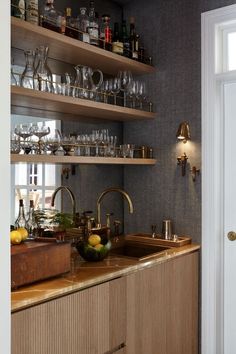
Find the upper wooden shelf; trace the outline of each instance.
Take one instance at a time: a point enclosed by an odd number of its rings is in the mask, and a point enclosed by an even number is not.
[[[82,120],[86,121],[93,120],[91,121],[102,120],[122,121],[143,120],[152,119],[155,117],[155,113],[148,112],[129,108],[96,102],[89,100],[76,98],[38,91],[16,86],[11,86],[11,101],[12,113],[22,115],[42,117],[54,119],[69,120]]]
[[[119,70],[129,70],[134,74],[138,75],[140,74],[153,73],[156,69],[149,65],[144,64],[99,48],[52,31],[16,18],[12,16],[11,21],[11,39],[12,47],[24,50],[33,49],[41,45],[45,45],[49,46],[49,57],[58,60],[75,65],[80,64],[98,68],[108,74],[116,75]]]
[[[58,164],[110,164],[115,165],[113,164],[122,165],[156,165],[156,159],[129,158],[122,158],[100,157],[92,157],[70,156],[65,156],[43,155],[31,155],[11,154],[11,163],[35,163]]]

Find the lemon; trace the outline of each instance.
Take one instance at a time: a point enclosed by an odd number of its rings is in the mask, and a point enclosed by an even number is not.
[[[95,247],[94,248],[99,251],[101,250],[101,248],[105,247],[103,245],[99,243],[100,244],[95,245]]]
[[[28,236],[28,232],[24,227],[20,227],[19,229],[18,227],[16,231],[20,232],[22,239],[23,242]]]
[[[10,239],[12,244],[20,244],[22,240],[22,237],[20,232],[16,230],[14,230],[10,232]]]
[[[88,239],[88,243],[92,246],[95,246],[101,243],[101,237],[99,235],[93,234],[91,235],[90,235]]]

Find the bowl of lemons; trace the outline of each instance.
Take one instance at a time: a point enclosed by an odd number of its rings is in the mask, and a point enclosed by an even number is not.
[[[99,235],[95,234],[91,234],[88,238],[87,241],[77,243],[76,247],[80,255],[84,260],[93,262],[96,261],[101,261],[107,256],[109,251],[111,247],[111,242],[105,239],[104,239]]]

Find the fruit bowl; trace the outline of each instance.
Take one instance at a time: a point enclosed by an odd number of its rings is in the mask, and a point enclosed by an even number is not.
[[[91,235],[88,239],[88,241],[82,241],[76,244],[77,251],[84,260],[92,262],[101,261],[107,256],[109,251],[111,247],[111,242],[109,241],[104,244],[103,244],[99,235]]]

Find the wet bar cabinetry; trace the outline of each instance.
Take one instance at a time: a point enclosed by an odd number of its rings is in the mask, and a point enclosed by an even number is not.
[[[171,257],[160,260],[137,264],[132,270],[122,266],[123,275],[118,278],[69,294],[62,294],[59,298],[17,311],[12,313],[12,354],[105,354],[109,353],[142,354],[198,354],[198,261],[199,251],[189,252],[178,256],[180,249]],[[111,273],[114,266],[112,259],[108,263]],[[85,268],[78,268],[78,272],[84,273]],[[100,268],[106,267],[106,263],[101,262]],[[119,267],[118,259],[116,265],[117,271]],[[121,264],[125,260],[120,260]]]
[[[149,74],[155,71],[153,67],[104,50],[49,30],[12,17],[11,22],[11,34],[12,48],[23,50],[31,48],[35,48],[41,45],[47,45],[50,49],[50,58],[74,65],[78,63],[90,66],[94,66],[95,61],[97,67],[107,74],[116,75],[119,70],[129,70],[134,74]],[[87,100],[27,89],[22,87],[12,86],[11,97],[11,101],[12,113],[22,115],[41,117],[54,119],[83,121],[87,122],[106,121],[124,121],[149,120],[155,117],[155,113]],[[130,164],[155,164],[155,159],[145,160],[141,160],[135,162],[130,160]],[[104,163],[114,163],[110,160],[104,160]],[[12,156],[12,162],[19,158]],[[66,161],[71,162],[69,156]],[[129,165],[129,160],[124,163]]]

